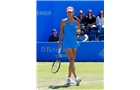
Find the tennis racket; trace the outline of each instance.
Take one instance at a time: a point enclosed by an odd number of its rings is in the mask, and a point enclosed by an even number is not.
[[[55,61],[53,62],[51,71],[52,71],[53,74],[57,73],[59,70],[61,65],[60,58],[61,56],[60,55],[61,49],[58,49],[58,54]]]

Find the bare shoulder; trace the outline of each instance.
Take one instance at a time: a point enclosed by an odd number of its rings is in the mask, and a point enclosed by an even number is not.
[[[65,22],[67,19],[68,18],[64,18],[63,20],[62,18],[61,25],[62,23],[65,27]]]
[[[61,20],[64,21],[68,20],[68,18],[64,18],[64,19]]]

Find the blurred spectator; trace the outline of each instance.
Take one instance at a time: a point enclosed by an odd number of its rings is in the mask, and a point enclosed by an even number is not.
[[[96,19],[94,15],[93,14],[92,10],[90,8],[88,11],[88,15],[86,17],[86,21],[85,19],[86,25],[86,34],[90,35],[89,34],[89,33],[91,30],[92,29],[96,29]]]
[[[84,41],[82,42],[88,41],[89,38],[87,34],[85,34],[85,29],[81,29],[81,34],[77,36],[77,40],[80,41]]]
[[[79,34],[80,36],[81,31],[82,30],[77,30],[76,34],[76,38]]]
[[[104,12],[102,11],[100,11],[99,15],[96,19],[96,22],[97,28],[99,31],[104,30]]]
[[[85,28],[85,20],[86,16],[85,18],[83,11],[81,9],[78,14],[78,18],[82,21],[80,23],[80,28]]]
[[[52,29],[54,30],[52,31],[53,33],[49,38],[48,42],[55,42],[59,41],[59,38],[57,37],[57,33],[56,29]]]

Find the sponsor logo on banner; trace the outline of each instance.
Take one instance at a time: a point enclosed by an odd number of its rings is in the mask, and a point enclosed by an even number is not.
[[[45,52],[45,47],[41,47],[41,52]]]
[[[58,52],[58,48],[56,47],[52,48],[49,46],[45,46],[47,47],[41,47],[41,52],[55,52],[53,53]]]
[[[103,58],[104,58],[104,49],[100,51],[98,55]]]
[[[44,16],[49,16],[53,13],[50,11],[37,11],[37,15]]]
[[[60,54],[61,59],[62,58],[66,58],[68,56],[65,54]],[[55,54],[52,56],[56,57],[59,55]]]
[[[52,52],[57,53],[58,52],[58,48],[56,47],[51,48],[50,46],[45,46],[47,47],[41,47],[41,52],[43,53],[47,52],[48,53],[54,53]],[[65,54],[61,54],[60,52],[60,54],[62,58],[66,58],[68,56]],[[53,54],[54,58],[55,57],[59,54]],[[62,49],[61,52],[64,52]]]

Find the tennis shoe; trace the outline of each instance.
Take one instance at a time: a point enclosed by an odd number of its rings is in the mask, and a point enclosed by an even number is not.
[[[79,86],[81,81],[82,80],[78,77],[74,80],[76,81],[76,85]]]
[[[74,81],[70,78],[67,79],[67,84],[74,84]]]

